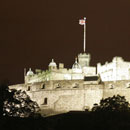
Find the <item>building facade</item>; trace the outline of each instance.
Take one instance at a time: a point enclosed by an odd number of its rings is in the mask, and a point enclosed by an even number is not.
[[[82,53],[81,52],[78,56],[78,60],[76,57],[75,62],[72,66],[72,68],[66,69],[68,68],[64,68],[64,64],[60,62],[58,67],[56,63],[53,58],[52,60],[49,64],[48,66],[48,70],[44,71],[40,70],[36,70],[36,73],[35,73],[30,69],[25,76],[25,83],[32,83],[45,81],[56,80],[77,80],[84,79],[84,76],[92,76],[96,75],[96,67],[94,67],[90,66],[90,54]]]
[[[97,74],[99,74],[103,82],[104,81],[110,81],[125,80],[130,80],[130,62],[128,62],[124,61],[122,57],[114,57],[112,61],[113,62],[108,63],[107,61],[104,65],[101,65],[101,63],[98,63],[97,66]]]

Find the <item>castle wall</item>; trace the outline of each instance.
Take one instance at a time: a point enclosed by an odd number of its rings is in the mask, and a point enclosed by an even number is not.
[[[61,111],[80,110],[84,110],[85,108],[90,109],[92,108],[95,103],[99,104],[100,100],[103,98],[111,97],[118,94],[122,96],[125,96],[128,101],[130,102],[130,96],[129,94],[130,90],[129,85],[130,87],[130,81],[126,80],[127,81],[109,82],[105,82],[102,84],[96,84],[96,82],[90,82],[90,84],[87,83],[89,82],[82,81],[78,80],[80,81],[56,81],[52,83],[52,87],[49,88],[51,89],[41,90],[31,92],[31,98],[36,101],[37,101],[41,108],[46,109],[52,109],[56,111]],[[47,105],[43,105],[44,99],[46,98],[48,99],[48,103]],[[74,87],[77,85],[79,87]]]
[[[46,109],[53,109],[55,111],[62,111],[79,110],[85,110],[83,109],[87,108],[91,109],[95,103],[99,103],[102,98],[102,90],[100,89],[93,90],[89,89],[67,89],[65,90],[49,90],[39,91],[31,92],[31,95],[29,94],[30,95],[32,100],[37,101],[37,102],[41,108]],[[48,103],[44,105],[44,99],[47,98],[48,102]]]
[[[84,99],[85,97],[85,102],[84,106],[90,109],[92,108],[95,103],[98,104],[99,104],[101,99],[102,99],[103,95],[103,88],[102,90],[103,86],[101,85],[93,85],[89,86],[90,87],[85,89],[85,93],[84,97],[85,95]]]
[[[119,81],[113,82],[114,81],[104,82],[100,83],[99,81],[93,81],[73,80],[65,81],[59,80],[55,81],[48,81],[39,83],[29,84],[25,84],[10,86],[11,89],[17,88],[15,89],[21,89],[26,91],[29,96],[30,94],[31,99],[37,102],[41,109],[45,111],[44,112],[47,110],[53,110],[53,114],[55,112],[65,112],[69,111],[91,109],[95,103],[99,104],[100,100],[103,98],[111,97],[118,94],[122,96],[125,96],[126,100],[130,102],[130,80]],[[30,87],[30,90],[28,90],[28,87]]]
[[[32,91],[27,91],[27,92],[30,96],[32,100],[36,101],[41,108],[42,109],[46,110],[50,109],[56,112],[65,112],[73,110],[80,110],[91,109],[95,103],[99,103],[103,96],[103,88],[102,84],[99,85],[95,82],[89,84],[89,82],[81,80],[72,80],[70,81],[54,81],[49,84],[51,82],[47,82],[44,84],[48,85],[46,84],[48,83],[49,88],[41,89],[41,85],[37,86],[38,84],[37,85],[33,85]],[[45,105],[44,103],[45,99],[47,99],[47,103]],[[38,88],[36,89],[33,88]]]
[[[105,82],[104,87],[103,94],[103,98],[112,97],[114,95],[118,95],[119,94],[121,96],[125,96],[126,100],[129,101],[130,104],[130,80],[123,80],[125,81],[111,82]]]

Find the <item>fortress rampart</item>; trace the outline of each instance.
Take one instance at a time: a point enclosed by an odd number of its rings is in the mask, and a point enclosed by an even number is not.
[[[94,81],[74,80],[65,81],[61,80],[57,80],[59,81],[48,81],[37,83],[30,84],[26,84],[16,85],[10,86],[10,89],[16,88],[14,89],[20,89],[24,90],[30,95],[31,99],[37,102],[43,112],[44,112],[48,114],[58,113],[72,111],[83,111],[86,109],[91,109],[95,103],[99,104],[100,100],[103,98],[111,97],[118,94],[125,97],[130,103],[130,80],[119,81],[113,82],[114,81],[102,82],[100,80]]]

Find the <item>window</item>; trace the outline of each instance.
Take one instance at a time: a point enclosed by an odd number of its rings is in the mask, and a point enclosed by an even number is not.
[[[27,91],[30,91],[31,87],[29,85],[27,88]]]
[[[45,98],[44,97],[44,101],[43,105],[47,105],[47,100],[49,99]]]
[[[42,84],[41,89],[45,89],[45,84]]]

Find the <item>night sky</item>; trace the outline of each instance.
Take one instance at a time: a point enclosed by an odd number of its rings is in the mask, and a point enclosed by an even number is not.
[[[2,0],[0,3],[0,81],[5,80],[9,80],[11,84],[23,83],[24,68],[32,68],[34,71],[36,68],[44,70],[48,68],[48,65],[53,57],[57,64],[60,62],[65,63],[65,67],[70,68],[74,62],[75,57],[81,52],[83,52],[83,26],[79,25],[79,20],[85,16],[87,19],[87,52],[91,54],[91,65],[94,66],[99,62],[103,64],[107,61],[111,61],[114,56],[122,56],[126,61],[130,61],[130,0],[69,0],[16,0]]]

